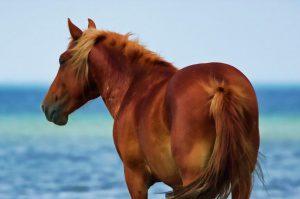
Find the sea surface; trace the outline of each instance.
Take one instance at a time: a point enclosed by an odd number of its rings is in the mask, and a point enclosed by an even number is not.
[[[0,86],[0,199],[13,199],[17,198],[28,199],[95,199],[101,198],[110,199],[125,199],[129,197],[124,180],[122,164],[113,145],[112,134],[112,127],[113,121],[100,98],[89,103],[71,116],[67,125],[63,127],[56,126],[46,120],[40,109],[41,102],[46,91],[45,87],[29,86],[24,87],[18,86]],[[260,160],[265,177],[265,187],[256,178],[252,199],[300,199],[300,86],[256,86],[260,108],[260,129],[262,142],[260,150],[262,154]],[[160,199],[165,197],[163,193],[171,189],[159,182],[150,189],[150,199]]]

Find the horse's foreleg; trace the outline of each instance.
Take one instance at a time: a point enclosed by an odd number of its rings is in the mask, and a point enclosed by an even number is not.
[[[127,186],[132,199],[147,199],[148,197],[148,190],[151,185],[151,177],[145,167],[138,167],[133,169],[126,167],[124,168],[125,172],[125,177]]]

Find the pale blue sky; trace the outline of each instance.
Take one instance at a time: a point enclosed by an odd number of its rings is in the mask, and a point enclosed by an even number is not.
[[[86,1],[12,1],[0,1],[0,83],[27,84],[50,84],[58,68],[58,56],[67,46],[69,35],[67,27],[67,17],[71,18],[73,22],[81,27],[86,28],[88,16],[94,19],[98,27],[123,33],[132,32],[150,49],[157,52],[167,60],[172,62],[179,68],[195,63],[216,61],[228,63],[237,67],[249,77],[254,83],[274,83],[278,84],[295,83],[300,84],[300,0],[269,0],[235,1],[231,0],[217,1],[147,1]]]

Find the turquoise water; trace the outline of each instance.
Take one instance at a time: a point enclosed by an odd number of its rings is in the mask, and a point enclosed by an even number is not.
[[[31,87],[26,88],[14,87],[0,87],[0,177],[0,198],[81,198],[129,198],[124,180],[122,165],[113,145],[112,134],[112,120],[100,99],[91,103],[72,115],[67,126],[60,127],[46,121],[40,110],[39,106],[46,89]],[[265,174],[266,188],[262,187],[257,179],[252,198],[299,198],[300,190],[300,87],[258,87],[257,92],[259,97],[261,116],[260,121],[260,128],[262,140],[261,151],[265,156],[260,160]],[[170,188],[160,183],[150,189],[150,198],[164,198],[163,194],[158,194],[170,190]]]

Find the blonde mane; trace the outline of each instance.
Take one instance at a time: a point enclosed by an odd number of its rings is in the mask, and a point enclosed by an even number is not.
[[[118,51],[124,55],[129,62],[134,63],[140,67],[144,66],[149,67],[156,65],[161,65],[174,67],[170,63],[164,60],[159,56],[155,53],[147,49],[136,40],[138,39],[132,40],[128,39],[131,35],[130,33],[123,35],[113,32],[94,29],[91,28],[84,31],[82,36],[77,40],[75,42],[75,46],[71,49],[72,57],[69,61],[70,65],[72,65],[76,71],[78,77],[88,77],[88,56],[95,43],[100,42],[109,49],[113,49]]]

